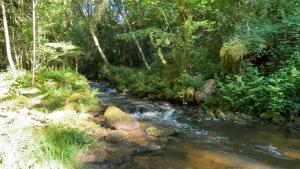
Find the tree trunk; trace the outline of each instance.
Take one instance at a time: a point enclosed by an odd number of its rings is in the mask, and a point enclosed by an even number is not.
[[[17,69],[21,68],[20,67],[19,61],[19,57],[16,49],[16,46],[13,42],[13,47],[14,53],[16,64]]]
[[[35,10],[36,4],[35,0],[32,0],[32,27],[33,41],[33,45],[32,60],[31,59],[32,65],[32,86],[34,86],[35,82],[36,60],[36,14]]]
[[[76,56],[75,61],[75,68],[78,73],[79,67],[79,60]]]
[[[15,75],[16,75],[16,71],[14,63],[12,58],[10,42],[8,26],[7,21],[5,8],[4,3],[5,2],[1,1],[2,14],[3,18],[3,24],[5,36],[6,50],[7,59],[8,59],[10,67],[12,70],[14,74]]]
[[[99,43],[98,39],[93,30],[93,29],[90,28],[89,31],[92,36],[94,43],[99,53],[106,65],[110,66],[110,65],[101,47]]]
[[[99,53],[102,59],[107,66],[111,66],[110,65],[105,54],[104,53],[101,47],[98,39],[95,33],[91,24],[92,21],[87,18],[83,11],[81,3],[78,1],[80,0],[76,0],[76,2],[79,8],[80,12],[80,13],[82,17],[85,21],[87,25],[88,26],[86,26],[93,39],[94,45],[96,46],[97,50]],[[100,6],[99,6],[99,3],[96,8],[97,8],[96,13],[100,13],[99,14],[100,17],[103,13],[103,11],[104,7],[103,6],[108,4],[108,1],[106,0],[104,0]],[[101,8],[99,7],[101,6],[102,6]],[[94,14],[97,15],[99,15],[98,14]],[[95,19],[94,17],[93,19]]]
[[[141,54],[142,60],[148,70],[150,70],[150,68],[146,60],[145,55],[140,45],[140,44],[137,39],[134,33],[132,33],[132,35],[134,39],[136,45],[138,49],[140,54]],[[121,7],[120,3],[116,3],[116,1],[114,0],[113,1],[117,6],[118,9],[126,24],[127,24],[131,33],[133,30],[126,15],[124,11]]]
[[[150,35],[150,39],[152,44],[156,50],[157,52],[157,56],[160,58],[162,65],[167,65],[167,63],[165,59],[164,58],[161,48],[158,46],[157,45],[155,40],[152,35],[151,33]]]

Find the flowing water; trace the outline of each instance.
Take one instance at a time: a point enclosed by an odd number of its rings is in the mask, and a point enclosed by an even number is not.
[[[99,153],[102,158],[101,162],[94,163],[91,168],[109,168],[116,169],[120,168],[137,169],[245,169],[300,169],[300,137],[287,132],[279,126],[261,124],[256,122],[240,124],[228,121],[220,121],[198,120],[190,116],[193,114],[189,109],[185,109],[171,105],[165,102],[153,102],[143,101],[127,97],[117,92],[115,89],[109,88],[107,84],[91,83],[92,88],[97,88],[102,92],[98,95],[104,104],[114,105],[129,113],[141,123],[141,129],[131,133],[131,137],[126,141],[121,143],[100,143],[108,148]],[[165,127],[179,130],[179,135],[155,139],[149,137],[145,137],[145,131],[148,126]],[[146,146],[156,150],[154,151],[144,151],[141,147]]]

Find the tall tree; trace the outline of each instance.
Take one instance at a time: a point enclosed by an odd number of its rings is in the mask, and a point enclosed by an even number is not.
[[[32,0],[32,27],[33,43],[32,60],[31,59],[32,65],[32,84],[33,86],[35,82],[35,78],[36,64],[36,8],[37,2],[36,0]]]
[[[7,57],[9,62],[10,67],[14,73],[15,75],[16,71],[15,66],[12,58],[11,49],[9,34],[8,26],[7,21],[6,15],[5,6],[3,1],[1,1],[2,14],[3,18],[3,24],[5,36],[6,52]]]
[[[106,9],[108,5],[109,1],[107,0],[101,0],[103,1],[95,0],[91,1],[93,2],[88,1],[82,2],[80,0],[76,0],[77,6],[79,7],[80,13],[82,17],[85,21],[87,26],[87,28],[93,39],[94,44],[96,47],[102,59],[107,66],[110,66],[110,64],[107,59],[107,58],[100,45],[100,43],[96,35],[94,30],[95,24],[95,22],[100,20]]]
[[[145,65],[147,69],[151,69],[150,68],[146,60],[145,55],[138,40],[133,32],[132,32],[133,30],[129,21],[123,8],[122,7],[122,1],[120,0],[114,0],[112,1],[116,4],[119,11],[123,19],[128,26],[129,29],[132,34],[134,40],[140,54],[141,54],[142,60]]]

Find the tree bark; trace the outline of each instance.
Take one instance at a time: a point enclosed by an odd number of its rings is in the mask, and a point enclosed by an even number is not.
[[[8,26],[7,21],[5,8],[4,3],[5,2],[1,1],[2,14],[3,18],[3,24],[5,36],[6,50],[7,59],[8,59],[10,67],[12,70],[14,74],[15,76],[16,74],[16,69],[12,58],[11,49],[9,34]]]
[[[36,84],[35,83],[35,79],[36,59],[36,10],[35,12],[36,5],[36,1],[34,0],[32,0],[32,21],[33,29],[32,27],[33,41],[33,46],[32,61],[31,59],[32,65],[32,85]]]
[[[106,65],[110,66],[110,65],[102,49],[100,45],[97,37],[92,28],[90,28],[89,31],[93,39],[95,45],[97,49],[100,54],[100,55],[105,63]]]
[[[13,42],[13,47],[14,53],[16,64],[17,69],[21,68],[18,66],[20,66],[19,62],[19,58],[16,48],[16,46]]]
[[[160,58],[162,65],[167,65],[167,63],[165,59],[164,58],[161,48],[157,46],[157,45],[154,38],[153,37],[151,33],[150,35],[150,39],[152,44],[155,48],[157,52],[157,56]]]

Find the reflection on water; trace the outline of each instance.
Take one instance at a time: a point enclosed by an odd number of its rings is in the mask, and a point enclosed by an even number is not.
[[[98,95],[105,104],[110,104],[115,105],[130,113],[141,122],[141,128],[128,133],[129,137],[126,141],[119,143],[107,143],[104,141],[100,141],[101,146],[93,152],[95,157],[94,161],[90,161],[90,168],[135,169],[237,169],[300,169],[300,140],[299,136],[288,133],[278,126],[268,125],[261,125],[256,123],[244,124],[243,125],[230,122],[208,121],[195,122],[192,118],[187,116],[189,113],[179,108],[173,107],[164,103],[146,102],[127,98],[118,94],[114,89],[109,89],[105,84],[92,84],[92,87],[99,88],[103,92]],[[158,138],[147,136],[145,130],[150,126],[175,128],[181,132],[178,136]],[[102,158],[98,161],[96,157]],[[165,105],[161,108],[159,105]]]

